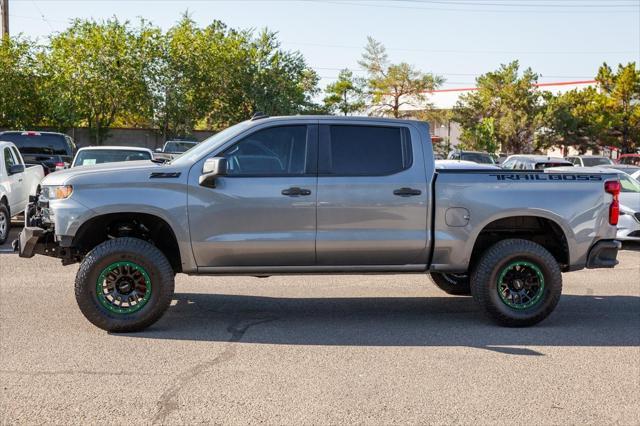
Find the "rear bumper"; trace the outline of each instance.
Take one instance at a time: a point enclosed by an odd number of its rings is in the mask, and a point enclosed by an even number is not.
[[[618,264],[617,257],[618,250],[621,248],[621,243],[616,240],[602,240],[594,244],[590,250],[588,255],[586,267],[590,269],[601,268],[613,268]]]

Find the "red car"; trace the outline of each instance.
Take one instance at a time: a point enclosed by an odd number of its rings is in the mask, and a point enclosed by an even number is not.
[[[619,164],[631,165],[640,166],[640,154],[622,154],[618,160]]]

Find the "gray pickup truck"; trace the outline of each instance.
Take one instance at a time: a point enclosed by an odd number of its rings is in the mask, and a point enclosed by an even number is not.
[[[450,294],[473,295],[485,312],[502,326],[527,326],[541,321],[551,313],[561,297],[562,272],[615,266],[619,243],[615,241],[620,183],[616,174],[594,173],[582,168],[569,172],[444,168],[436,171],[428,125],[423,122],[372,118],[299,116],[295,117],[257,117],[224,130],[168,163],[132,162],[80,167],[51,174],[42,181],[40,194],[28,205],[25,228],[14,246],[23,258],[38,254],[60,258],[65,265],[80,262],[74,289],[81,312],[96,326],[114,332],[141,330],[157,321],[171,303],[175,274],[264,276],[290,274],[429,273],[436,284]]]

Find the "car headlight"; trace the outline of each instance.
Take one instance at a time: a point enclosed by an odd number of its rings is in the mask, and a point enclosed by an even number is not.
[[[70,197],[73,191],[73,187],[70,185],[46,185],[41,188],[41,192],[40,199],[44,201],[57,200],[65,199]]]

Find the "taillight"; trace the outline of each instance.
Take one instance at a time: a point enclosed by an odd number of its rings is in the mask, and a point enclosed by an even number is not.
[[[619,194],[621,190],[621,186],[620,182],[616,180],[617,181],[605,181],[605,192],[612,194],[613,198],[612,202],[609,208],[609,223],[612,225],[617,225],[618,223],[620,213],[619,198]]]
[[[55,165],[55,170],[61,170],[65,168],[65,163],[63,162],[56,162]]]

